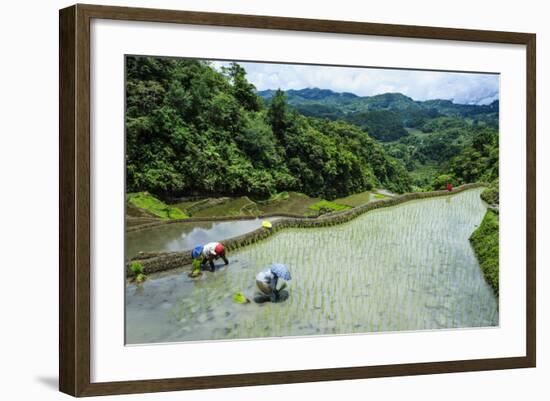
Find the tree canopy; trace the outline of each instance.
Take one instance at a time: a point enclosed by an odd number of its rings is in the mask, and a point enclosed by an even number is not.
[[[263,199],[277,192],[291,190],[331,199],[380,186],[399,192],[409,191],[411,182],[409,176],[401,163],[388,156],[383,148],[362,129],[345,121],[330,121],[302,115],[289,107],[286,95],[280,91],[275,93],[267,107],[257,94],[255,88],[246,78],[246,71],[235,62],[218,71],[207,61],[196,60],[127,56],[126,123],[127,192],[147,191],[162,196],[225,194],[230,195],[247,195]]]

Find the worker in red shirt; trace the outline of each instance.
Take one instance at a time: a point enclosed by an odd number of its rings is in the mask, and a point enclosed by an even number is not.
[[[446,184],[446,188],[448,192],[451,192],[453,188],[453,186],[450,182]]]

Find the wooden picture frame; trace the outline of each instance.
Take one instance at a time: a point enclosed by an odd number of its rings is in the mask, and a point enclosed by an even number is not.
[[[59,278],[59,391],[75,396],[87,396],[228,387],[368,378],[533,367],[536,362],[536,325],[535,218],[536,194],[535,181],[536,61],[535,57],[536,39],[535,34],[338,21],[148,9],[87,5],[79,4],[60,10],[59,19],[60,36],[59,105],[60,140],[59,191],[60,256]],[[526,45],[527,94],[526,142],[527,146],[527,190],[526,197],[527,211],[525,272],[526,276],[526,357],[513,357],[389,365],[243,374],[92,383],[90,379],[91,348],[90,319],[90,117],[90,22],[94,18],[116,20],[193,24],[199,25],[367,35]]]

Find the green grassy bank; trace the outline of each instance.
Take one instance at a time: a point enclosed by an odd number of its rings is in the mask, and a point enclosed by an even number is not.
[[[145,211],[154,216],[164,219],[184,219],[190,217],[178,208],[168,205],[146,192],[139,192],[137,193],[130,193],[126,195],[127,201],[130,205]]]
[[[481,224],[471,235],[470,240],[478,259],[485,278],[498,296],[499,292],[499,223],[498,214],[491,210],[487,210],[486,214]]]
[[[498,205],[499,203],[499,180],[497,179],[490,184],[488,188],[487,188],[482,192],[481,197],[484,201],[491,205]]]

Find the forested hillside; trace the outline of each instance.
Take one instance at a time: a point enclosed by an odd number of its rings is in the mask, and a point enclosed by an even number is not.
[[[456,104],[451,101],[438,99],[425,101],[416,101],[402,94],[392,93],[361,97],[350,93],[338,93],[325,89],[309,88],[301,90],[290,90],[286,92],[290,106],[303,115],[352,123],[380,142],[388,154],[401,162],[410,173],[415,189],[441,189],[448,181],[457,184],[480,181],[491,182],[498,178],[498,138],[499,104],[498,100],[486,105],[474,105]],[[272,90],[258,92],[269,103],[276,92]]]
[[[387,155],[382,146],[369,136],[364,126],[336,119],[329,120],[305,115],[290,107],[284,91],[273,92],[268,105],[256,93],[254,86],[247,81],[245,70],[236,63],[218,72],[208,62],[196,60],[127,57],[126,117],[127,192],[147,191],[161,196],[178,196],[219,194],[228,195],[246,195],[258,198],[266,198],[280,191],[298,191],[308,195],[331,199],[379,187],[401,192],[411,190],[411,180],[402,163]],[[341,99],[356,98],[351,94],[341,94]]]
[[[308,88],[299,90],[289,90],[285,92],[288,97],[288,104],[303,114],[309,116],[345,120],[360,125],[368,126],[369,113],[385,112],[393,126],[399,119],[401,134],[386,137],[382,134],[379,138],[372,132],[371,136],[381,140],[393,140],[398,136],[407,135],[403,128],[418,128],[430,120],[442,116],[475,120],[498,130],[498,120],[499,104],[498,100],[486,105],[476,105],[456,104],[449,100],[438,99],[423,101],[416,101],[411,98],[400,93],[387,93],[363,97],[350,93],[338,93],[327,89]],[[268,102],[274,95],[276,90],[265,90],[257,93]]]

